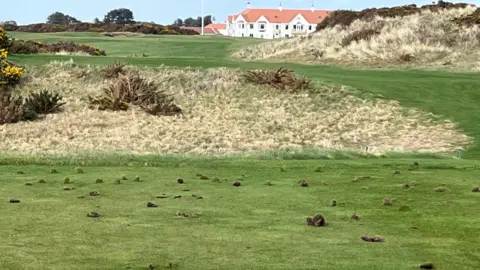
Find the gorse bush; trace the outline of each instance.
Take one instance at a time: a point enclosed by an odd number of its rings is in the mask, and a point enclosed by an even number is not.
[[[16,123],[21,121],[26,120],[26,109],[24,105],[22,97],[17,97],[13,95],[12,91],[10,91],[3,89],[5,90],[0,90],[0,125],[11,123]]]
[[[62,52],[73,53],[79,52],[87,54],[93,56],[106,56],[106,52],[97,48],[88,45],[82,44],[77,44],[73,42],[61,42],[49,44],[38,41],[34,41],[28,40],[27,41],[21,40],[13,40],[10,50],[11,53],[18,54],[26,54],[49,53],[58,53]]]
[[[44,33],[61,32],[129,32],[160,35],[199,35],[196,31],[189,29],[185,29],[175,26],[167,26],[150,23],[122,24],[92,23],[58,24],[52,24],[40,23],[38,24],[34,24],[17,26],[13,25],[8,25],[9,31]]]
[[[7,60],[8,54],[8,49],[10,49],[12,44],[11,41],[2,28],[0,28],[0,102],[0,124],[15,123],[26,120],[35,120],[37,113],[46,114],[57,111],[64,103],[60,103],[61,97],[58,95],[52,94],[45,90],[38,93],[31,94],[28,98],[24,99],[18,94],[15,91],[14,86],[19,83],[20,79],[24,73],[23,69],[14,65]]]
[[[19,82],[22,75],[23,75],[24,71],[23,69],[14,65],[7,60],[9,51],[8,51],[11,45],[11,39],[7,35],[5,31],[0,26],[0,91],[5,91],[6,88],[13,86]]]
[[[128,110],[130,104],[138,106],[148,113],[154,115],[174,115],[182,112],[181,108],[174,103],[173,97],[169,96],[163,91],[159,90],[159,85],[152,81],[148,81],[137,74],[128,73],[124,74],[118,73],[118,78],[114,79],[110,84],[102,89],[103,94],[98,96],[88,96],[88,100],[91,108],[97,108],[100,110],[111,110],[115,111],[124,110]]]
[[[66,103],[62,101],[62,97],[56,93],[52,93],[45,89],[37,93],[33,93],[28,96],[25,100],[25,105],[27,109],[34,112],[38,114],[47,114],[54,113],[59,111],[61,106],[65,105]]]
[[[298,77],[294,75],[292,70],[280,68],[276,70],[250,70],[243,74],[243,78],[249,83],[260,85],[267,85],[279,89],[295,92],[312,88],[311,81],[304,77]]]

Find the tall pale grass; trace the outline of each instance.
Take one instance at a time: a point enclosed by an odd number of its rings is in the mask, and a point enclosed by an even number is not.
[[[78,67],[71,62],[55,62],[43,67],[26,69],[31,76],[24,81],[23,94],[45,88],[63,94],[67,104],[64,112],[50,115],[40,120],[0,126],[0,151],[43,154],[76,154],[94,151],[151,154],[179,154],[212,155],[250,154],[280,149],[295,149],[308,148],[364,151],[368,148],[370,153],[382,153],[388,151],[409,151],[450,152],[458,145],[466,146],[472,139],[456,129],[454,124],[447,121],[438,123],[432,123],[426,113],[413,110],[404,110],[397,102],[381,100],[367,100],[358,98],[350,88],[316,84],[317,92],[292,94],[269,88],[249,85],[242,82],[238,70],[220,69],[199,70],[195,69],[143,68],[139,70],[141,75],[161,83],[162,87],[175,96],[175,103],[183,108],[183,116],[161,117],[149,115],[136,108],[123,112],[89,110],[84,99],[86,95],[98,93],[107,82],[101,79],[98,67]]]
[[[355,63],[363,64],[374,63],[398,63],[402,55],[410,54],[415,64],[433,66],[452,65],[470,70],[480,70],[480,26],[466,27],[459,27],[452,19],[471,14],[477,9],[473,5],[465,8],[452,9],[435,12],[425,10],[418,14],[404,17],[390,18],[377,17],[370,21],[356,20],[348,27],[337,26],[332,28],[328,28],[314,34],[307,38],[302,37],[262,43],[241,49],[232,55],[237,58],[250,60],[269,59],[280,59],[305,60],[320,63],[324,62]],[[352,43],[346,46],[342,46],[342,40],[352,33],[367,29],[374,29],[380,31],[379,35],[374,36],[370,39]]]

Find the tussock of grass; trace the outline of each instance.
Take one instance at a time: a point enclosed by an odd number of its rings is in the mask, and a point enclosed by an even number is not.
[[[453,20],[473,14],[477,8],[473,6],[459,8],[436,11],[424,10],[420,13],[402,17],[389,18],[375,17],[369,21],[355,20],[347,28],[340,25],[326,28],[314,34],[309,38],[296,38],[266,42],[241,49],[233,54],[234,58],[251,60],[266,59],[284,59],[329,63],[371,65],[392,65],[404,64],[429,67],[451,68],[465,70],[480,70],[480,28],[477,24],[465,27],[458,24]],[[407,62],[401,60],[401,56],[410,55],[412,60]]]
[[[63,95],[66,102],[65,111],[34,122],[3,126],[1,130],[4,140],[0,141],[0,150],[34,154],[44,153],[68,155],[92,151],[163,155],[175,154],[186,155],[257,155],[261,153],[268,158],[309,158],[322,155],[328,158],[363,155],[379,155],[390,152],[447,152],[459,145],[466,146],[470,141],[469,137],[455,130],[455,125],[449,121],[433,123],[424,112],[413,110],[404,110],[398,102],[383,100],[365,100],[356,96],[348,88],[325,85],[315,85],[316,89],[308,93],[289,93],[262,86],[243,84],[238,70],[216,69],[199,70],[191,69],[138,69],[139,74],[159,83],[161,89],[174,97],[175,101],[183,110],[183,115],[164,117],[152,116],[135,107],[131,110],[114,112],[89,110],[85,95],[97,96],[106,83],[102,81],[97,67],[81,68],[70,62],[59,62],[29,71],[31,76],[23,88],[25,94],[38,87],[56,90]],[[81,70],[86,75],[80,78],[76,74]],[[127,66],[128,71],[136,68]]]

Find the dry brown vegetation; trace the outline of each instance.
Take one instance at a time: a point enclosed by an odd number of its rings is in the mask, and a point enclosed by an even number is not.
[[[61,93],[66,104],[61,113],[47,115],[38,121],[0,125],[0,150],[28,153],[74,154],[92,151],[110,151],[147,154],[156,153],[210,155],[243,154],[285,148],[316,147],[330,149],[346,149],[360,150],[368,146],[369,151],[376,153],[410,150],[444,152],[469,143],[471,139],[455,129],[455,125],[447,121],[438,123],[432,122],[426,113],[401,108],[398,102],[383,100],[365,100],[355,96],[353,90],[338,86],[314,85],[315,91],[290,92],[243,82],[240,70],[210,69],[205,70],[160,68],[135,70],[142,76],[156,82],[163,91],[174,96],[175,101],[183,110],[182,115],[168,116],[152,116],[132,104],[127,111],[103,111],[90,109],[85,96],[97,96],[112,80],[103,79],[100,67],[78,67],[71,62],[54,62],[46,66],[27,69],[28,76],[24,79],[22,90],[24,95],[43,89]],[[138,68],[128,67],[123,68],[128,72]]]
[[[403,16],[393,17],[389,15],[392,11],[386,10],[371,11],[372,16],[364,16],[360,20],[354,11],[350,16],[347,12],[340,18],[330,20],[332,25],[326,24],[324,28],[308,37],[300,37],[266,42],[243,48],[233,54],[234,58],[252,60],[267,59],[284,61],[289,60],[316,63],[328,63],[363,66],[385,66],[394,67],[399,65],[448,69],[476,71],[480,70],[480,26],[477,22],[480,10],[472,6],[444,9],[435,9],[427,8],[406,12]]]

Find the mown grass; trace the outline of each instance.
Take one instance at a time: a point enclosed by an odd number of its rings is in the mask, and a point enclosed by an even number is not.
[[[480,100],[480,82],[478,73],[453,73],[437,71],[403,70],[358,70],[331,66],[313,65],[304,65],[289,63],[244,62],[231,60],[228,56],[231,51],[250,42],[259,42],[251,39],[236,39],[212,37],[144,37],[114,38],[102,37],[98,34],[84,33],[38,34],[11,32],[13,36],[25,39],[57,40],[61,39],[86,42],[106,50],[108,54],[113,56],[99,57],[44,55],[12,56],[11,60],[23,64],[29,64],[38,65],[47,63],[52,60],[59,60],[72,59],[80,65],[106,65],[115,60],[119,60],[125,63],[142,66],[157,66],[162,65],[182,67],[217,67],[222,66],[234,68],[276,68],[282,66],[294,69],[298,73],[308,76],[314,80],[350,86],[366,93],[372,93],[379,97],[387,99],[398,100],[402,106],[416,108],[435,114],[442,118],[451,120],[458,124],[460,128],[476,139],[476,143],[466,150],[464,158],[480,159],[480,107],[476,105]],[[147,47],[152,51],[148,53],[155,57],[125,57],[133,53],[141,54]],[[177,51],[181,52],[176,55],[170,52]]]
[[[2,237],[0,263],[3,269],[146,269],[152,263],[159,269],[168,269],[170,263],[179,269],[413,269],[420,263],[431,262],[439,269],[477,269],[479,256],[478,233],[478,193],[472,193],[471,188],[478,183],[479,163],[470,161],[430,160],[421,161],[419,171],[407,170],[414,160],[386,161],[312,161],[238,160],[231,162],[224,160],[192,160],[183,162],[173,161],[163,163],[158,167],[136,165],[117,167],[82,166],[84,174],[76,174],[74,166],[0,166],[1,187],[0,195],[4,200],[0,230]],[[315,228],[306,226],[305,217],[323,213],[327,222],[327,227]],[[366,243],[359,238],[363,235],[378,235],[385,238],[385,243]],[[176,211],[203,214],[197,218],[176,217]],[[64,177],[69,177],[76,190],[63,191]],[[154,197],[163,193],[170,195],[183,195],[181,199],[158,199]],[[86,216],[89,211],[97,211],[104,216],[96,220]],[[384,206],[381,201],[387,197],[396,199],[393,206]],[[297,181],[306,178],[311,186],[305,189],[297,185]],[[451,192],[436,193],[432,190],[444,184]],[[237,178],[242,178],[242,187],[234,188],[231,184]],[[10,204],[6,201],[10,197],[21,199],[21,204]],[[361,218],[357,223],[348,219],[354,211]],[[159,208],[146,208],[147,200],[158,204]],[[351,181],[356,176],[371,176],[356,183]],[[113,182],[123,175],[128,178],[118,185]],[[183,177],[187,183],[181,185],[176,183],[176,177]],[[401,205],[408,205],[412,211],[400,212]],[[406,183],[418,185],[408,190],[401,187]],[[91,190],[101,193],[98,197],[87,196]],[[197,173],[208,176],[210,180],[199,180]],[[144,182],[132,182],[137,174]],[[104,179],[104,184],[95,184],[97,178]],[[330,207],[333,199],[338,203],[338,207]],[[401,170],[401,175],[392,174],[393,170]],[[315,167],[321,167],[323,172],[314,172]],[[204,199],[195,199],[191,194],[197,194]],[[52,168],[57,170],[58,174],[49,174]],[[220,182],[212,182],[213,177],[218,177]],[[31,182],[34,186],[25,186],[25,182]],[[270,180],[273,186],[263,185]],[[42,178],[47,184],[37,183]],[[419,229],[410,230],[413,225]]]

